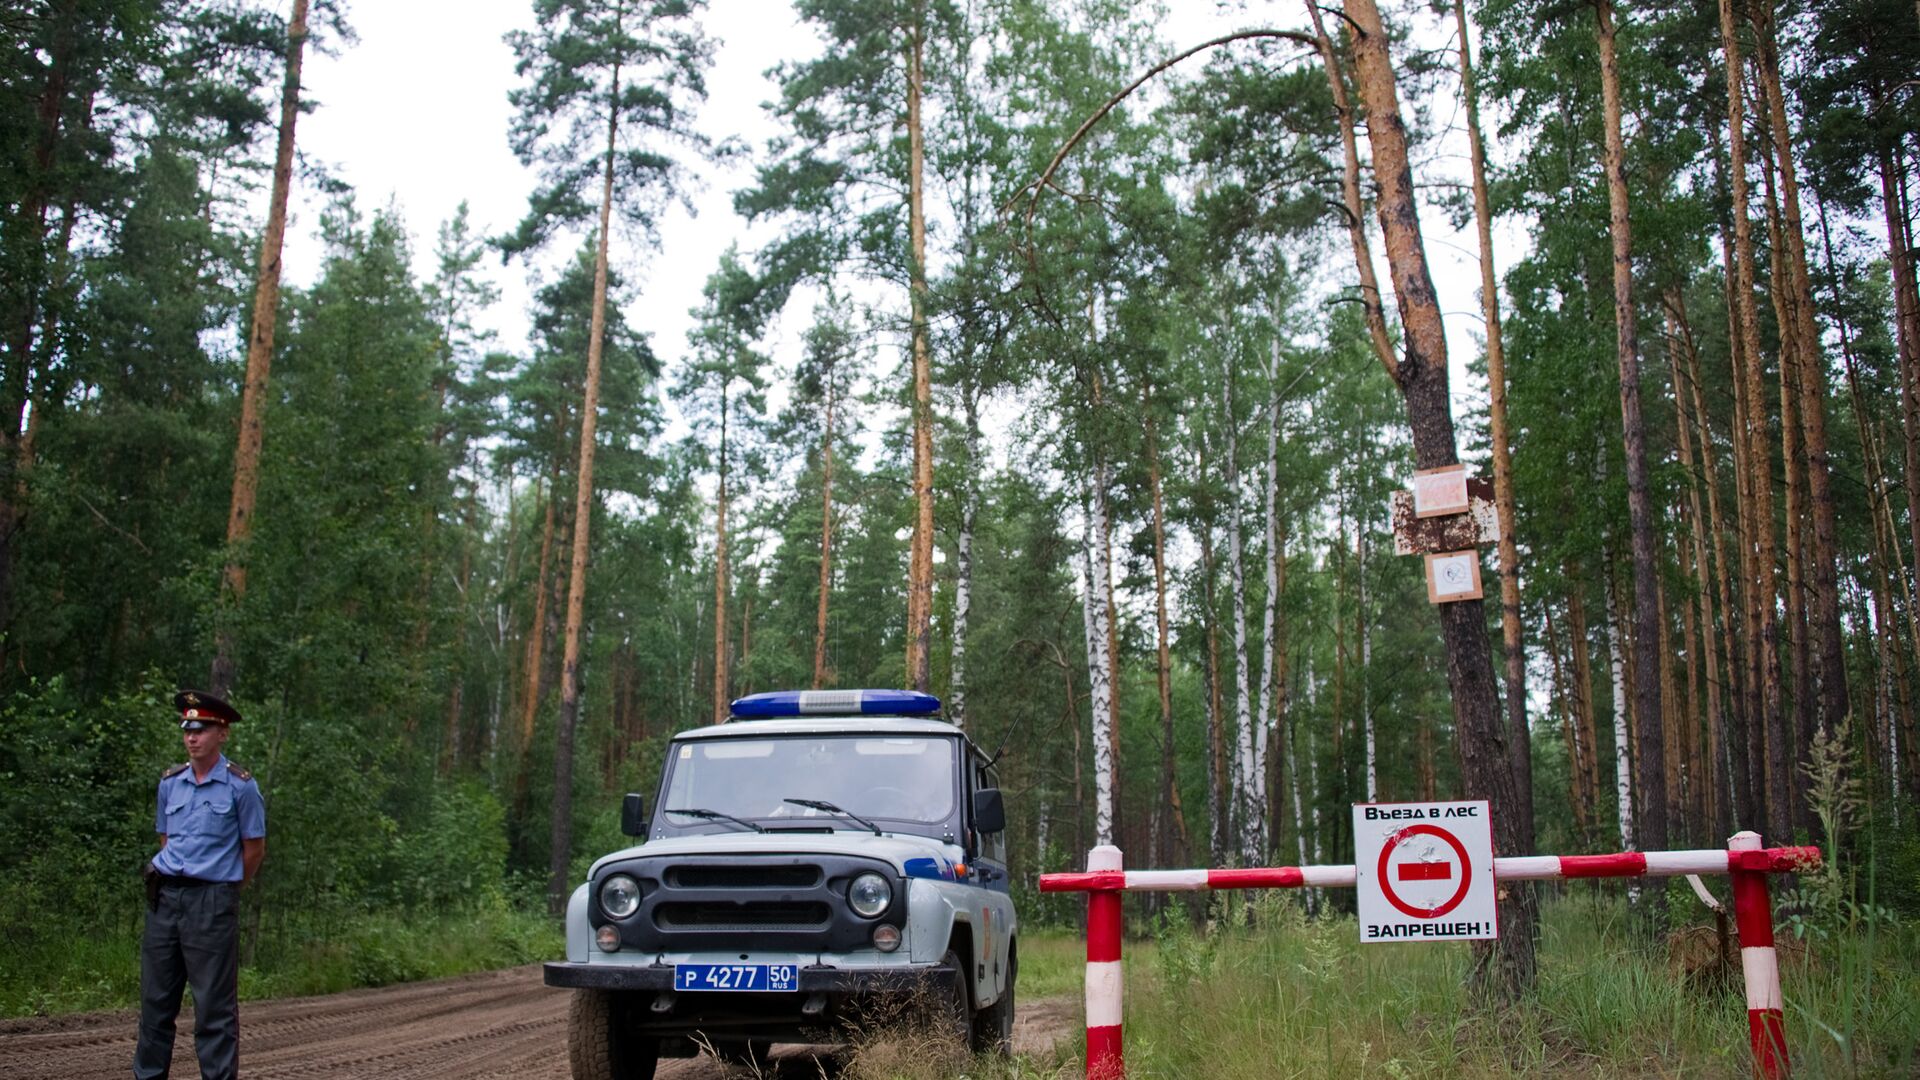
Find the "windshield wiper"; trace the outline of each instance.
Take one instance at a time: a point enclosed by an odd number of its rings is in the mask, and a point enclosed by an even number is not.
[[[667,809],[662,812],[669,814],[687,816],[708,820],[722,820],[737,824],[758,833],[763,833],[767,831],[763,826],[731,815],[708,809],[694,808],[690,809]]]
[[[871,821],[843,809],[832,803],[820,800],[797,798],[785,798],[785,802],[842,816],[858,823],[869,829],[877,836],[882,835],[882,830]]]

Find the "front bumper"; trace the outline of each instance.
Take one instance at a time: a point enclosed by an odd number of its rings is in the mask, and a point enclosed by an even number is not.
[[[674,966],[665,964],[654,965],[558,962],[544,964],[545,985],[564,988],[675,993],[682,1002],[721,1001],[731,998],[793,999],[796,1012],[813,993],[844,996],[931,993],[949,991],[960,974],[956,969],[942,965],[920,965],[850,969],[820,965],[801,968],[798,974],[799,991],[778,993],[674,992]]]
[[[702,1044],[743,1041],[840,1043],[852,1032],[877,1024],[892,1023],[946,998],[963,973],[941,964],[875,968],[838,968],[819,964],[799,969],[797,991],[674,991],[672,964],[545,963],[544,980],[548,986],[614,992],[612,1005],[628,1029],[658,1039],[662,1056],[685,1056]]]

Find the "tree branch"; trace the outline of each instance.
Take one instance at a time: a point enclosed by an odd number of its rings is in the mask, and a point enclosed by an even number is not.
[[[1239,31],[1204,42],[1155,65],[1109,99],[1084,121],[1068,140],[1058,150],[1040,176],[1022,187],[1002,208],[1003,212],[1013,206],[1023,194],[1031,192],[1023,224],[1030,231],[1040,197],[1051,184],[1053,176],[1073,149],[1095,125],[1138,88],[1157,75],[1201,52],[1237,41],[1260,38],[1281,38],[1316,49],[1319,45],[1311,35],[1295,31],[1262,29]]]

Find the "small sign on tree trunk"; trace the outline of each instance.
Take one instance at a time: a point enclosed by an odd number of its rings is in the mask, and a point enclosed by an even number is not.
[[[1421,518],[1463,513],[1469,509],[1466,466],[1457,464],[1432,469],[1418,470],[1413,475],[1413,492],[1415,516]]]
[[[1424,556],[1429,599],[1433,603],[1444,603],[1482,598],[1483,593],[1478,553],[1475,549],[1444,553],[1431,553]]]

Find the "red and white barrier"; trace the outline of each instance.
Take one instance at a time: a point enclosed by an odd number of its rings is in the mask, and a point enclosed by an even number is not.
[[[1786,1076],[1789,1065],[1784,1035],[1783,1009],[1766,874],[1816,869],[1822,857],[1817,847],[1762,848],[1760,835],[1746,830],[1730,838],[1727,850],[1635,852],[1587,856],[1538,856],[1495,858],[1495,880],[1535,880],[1721,874],[1731,875],[1748,1003],[1751,1045],[1755,1074],[1771,1080]],[[1227,869],[1126,871],[1118,848],[1105,844],[1089,852],[1086,872],[1041,874],[1040,892],[1088,892],[1087,988],[1087,1080],[1121,1080],[1125,1076],[1122,1042],[1122,892],[1131,891],[1165,892],[1255,888],[1354,887],[1356,879],[1353,865]]]

